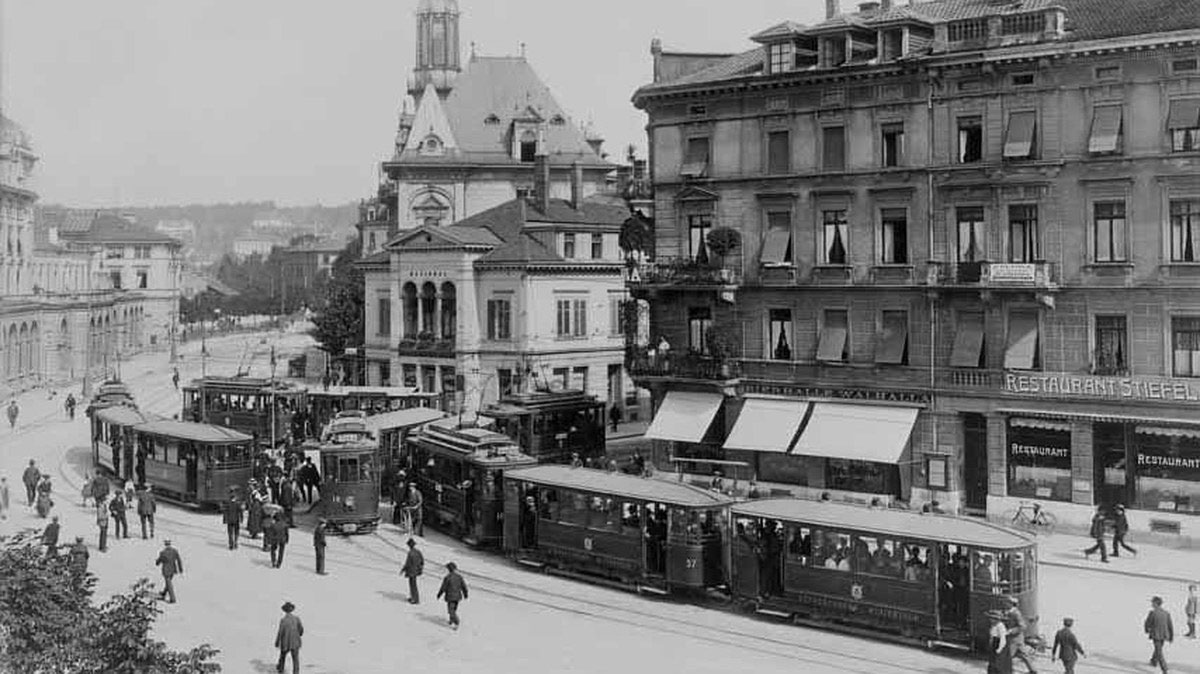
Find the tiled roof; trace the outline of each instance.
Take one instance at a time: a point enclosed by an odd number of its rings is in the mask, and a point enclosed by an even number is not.
[[[765,63],[765,48],[757,47],[731,57],[714,65],[692,74],[662,84],[670,86],[718,81],[762,71]],[[649,85],[644,89],[653,89],[655,85]]]
[[[527,209],[526,222],[536,222],[611,225],[621,225],[629,215],[629,209],[622,205],[615,205],[606,201],[583,199],[578,209],[571,206],[570,201],[553,199],[548,204],[549,208],[543,212],[534,201],[530,201]]]
[[[96,243],[155,243],[178,246],[182,244],[176,239],[148,228],[131,223],[120,217],[109,214],[100,214],[94,219],[86,232],[72,237],[72,240],[85,241]]]
[[[476,263],[485,264],[543,262],[560,262],[564,259],[527,234],[520,234],[512,240],[507,242],[479,259]]]
[[[788,20],[775,25],[751,36],[750,39],[756,42],[761,42],[787,36],[795,35],[803,32],[807,28],[802,24]]]

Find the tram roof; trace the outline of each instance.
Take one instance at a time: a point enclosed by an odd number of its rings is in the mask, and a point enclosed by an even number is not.
[[[411,408],[373,415],[369,415],[366,419],[367,427],[375,431],[379,431],[416,426],[440,419],[444,417],[444,413],[436,409],[424,407]]]
[[[640,500],[692,507],[723,506],[732,502],[731,497],[684,483],[636,476],[602,470],[553,464],[548,464],[527,468],[514,469],[506,472],[506,478],[515,479],[582,491],[628,497]]]
[[[154,416],[140,411],[135,407],[127,405],[115,405],[98,409],[95,414],[95,418],[103,422],[117,424],[127,426],[136,426],[155,418]]]
[[[303,388],[292,382],[281,379],[242,377],[207,377],[192,380],[187,388],[210,390],[222,390],[241,393],[264,390],[269,392],[270,390],[290,392],[303,392]]]
[[[981,520],[938,514],[925,514],[903,510],[870,508],[860,505],[791,498],[779,498],[741,502],[732,507],[733,514],[875,533],[915,539],[925,539],[987,548],[1002,549],[1023,548],[1034,543],[1032,538],[1017,531]]]
[[[423,394],[416,387],[352,386],[331,386],[327,389],[314,387],[309,389],[309,395],[331,397],[349,397],[353,395],[396,397],[419,395],[438,396],[434,393]]]
[[[200,442],[219,444],[247,442],[252,440],[252,436],[224,427],[215,425],[164,419],[160,419],[140,424],[135,427],[135,431],[180,438]]]
[[[486,416],[500,418],[534,414],[539,412],[552,411],[560,409],[584,409],[604,405],[596,396],[579,390],[564,390],[560,391],[541,391],[529,393],[520,393],[507,396],[498,402],[488,404],[479,414]]]

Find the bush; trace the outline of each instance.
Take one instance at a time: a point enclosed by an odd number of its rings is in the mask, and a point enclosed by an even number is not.
[[[707,234],[706,241],[710,252],[723,260],[730,254],[734,252],[741,244],[741,236],[738,230],[726,226],[713,229]]]
[[[738,342],[737,337],[728,327],[716,326],[706,332],[705,338],[708,354],[712,358],[720,360],[726,360],[735,356]]]

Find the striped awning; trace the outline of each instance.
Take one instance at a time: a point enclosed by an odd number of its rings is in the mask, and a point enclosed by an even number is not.
[[[1072,426],[1069,420],[1058,420],[1049,418],[1023,417],[1016,416],[1008,418],[1009,426],[1064,432],[1071,432]]]

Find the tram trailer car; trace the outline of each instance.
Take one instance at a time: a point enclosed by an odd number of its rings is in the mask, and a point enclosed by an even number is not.
[[[150,484],[155,493],[175,501],[204,508],[214,508],[227,498],[231,487],[243,488],[252,476],[255,447],[251,436],[225,427],[208,424],[159,419],[146,422],[133,427],[139,455],[144,457],[144,482]]]
[[[379,508],[380,498],[380,445],[360,412],[341,412],[323,429],[320,442],[309,441],[302,446],[307,450],[315,449],[319,451],[321,476],[319,511],[326,520],[330,530],[346,534],[369,533],[375,531],[380,520]]]
[[[307,397],[309,421],[313,429],[321,429],[340,412],[359,410],[370,416],[414,408],[422,408],[441,409],[441,395],[433,392],[420,392],[414,387],[350,386],[332,386],[326,389],[313,387],[308,390]]]
[[[480,428],[458,428],[453,418],[430,422],[408,438],[409,455],[415,468],[415,480],[423,498],[423,514],[427,524],[476,546],[499,546],[503,538],[504,498],[503,478],[508,470],[537,464],[536,459],[526,454],[507,436]]]
[[[608,580],[641,590],[663,593],[679,590],[697,591],[724,586],[728,578],[725,570],[727,518],[732,498],[687,484],[585,468],[548,464],[508,471],[505,476],[504,544],[507,553],[522,563],[546,566],[553,570]]]
[[[593,395],[576,390],[564,390],[513,394],[487,406],[480,414],[494,419],[498,431],[509,436],[528,454],[534,457],[541,463],[570,463],[573,452],[585,459],[604,459],[606,449],[605,404]]]
[[[136,480],[140,473],[144,472],[144,459],[140,452],[136,452],[136,439],[134,428],[157,417],[145,414],[132,405],[124,404],[89,409],[91,432],[92,461],[94,469],[124,480]]]
[[[212,376],[195,380],[184,387],[184,400],[181,418],[201,423],[216,424],[239,431],[256,438],[259,445],[271,448],[292,443],[294,416],[306,408],[306,390],[289,382],[272,379],[241,377],[218,377]]]
[[[84,412],[90,417],[98,410],[115,406],[125,406],[137,409],[132,393],[127,385],[119,380],[108,380],[98,386]]]

